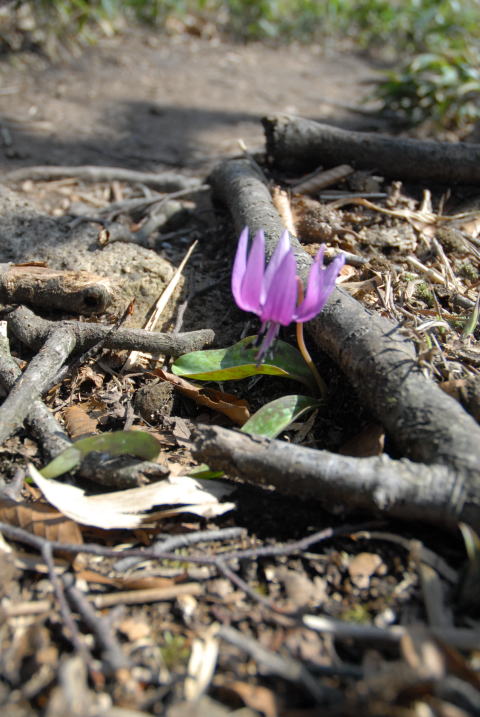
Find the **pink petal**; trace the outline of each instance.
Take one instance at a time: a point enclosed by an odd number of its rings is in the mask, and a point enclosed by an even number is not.
[[[284,325],[288,325],[292,320],[295,308],[297,296],[296,267],[295,258],[291,250],[284,257],[275,274],[271,280],[268,293],[260,315],[262,321],[272,321]]]
[[[247,261],[248,233],[248,228],[245,228],[240,235],[232,273],[231,285],[232,291],[236,304],[243,310],[259,313],[260,309],[260,294],[263,281],[264,265],[264,239],[262,231],[256,233]]]
[[[327,268],[323,269],[323,247],[322,247],[311,268],[309,274],[305,299],[298,307],[295,313],[295,320],[299,322],[304,322],[309,320],[318,314],[322,310],[334,288],[337,277],[341,269],[345,262],[345,257],[341,255],[337,257],[329,264]]]
[[[245,274],[247,258],[248,234],[248,227],[245,227],[241,233],[239,239],[233,267],[232,271],[231,284],[232,293],[237,304],[237,305],[241,306],[241,285]]]
[[[249,254],[243,279],[241,285],[240,293],[241,303],[238,300],[237,303],[242,309],[259,314],[261,310],[261,295],[264,278],[265,268],[265,247],[264,234],[261,229],[256,234]]]
[[[266,269],[261,300],[264,303],[269,292],[270,286],[275,275],[286,254],[291,250],[288,232],[286,229],[281,235]]]

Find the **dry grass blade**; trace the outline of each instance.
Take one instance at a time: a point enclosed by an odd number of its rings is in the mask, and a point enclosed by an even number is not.
[[[168,285],[159,297],[152,310],[150,315],[143,328],[148,331],[153,331],[155,328],[163,311],[167,305],[175,290],[180,280],[183,271],[194,250],[198,244],[198,241],[194,241],[188,250],[185,256],[170,281]],[[147,354],[143,354],[139,351],[132,351],[129,355],[122,369],[123,372],[130,370],[135,364],[141,356],[148,356]]]

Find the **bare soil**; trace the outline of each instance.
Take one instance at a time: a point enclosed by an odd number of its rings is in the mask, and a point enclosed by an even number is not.
[[[358,124],[362,119],[328,103],[360,104],[376,71],[367,60],[357,55],[343,54],[330,48],[296,46],[271,48],[258,44],[245,45],[203,40],[183,35],[172,37],[133,30],[125,36],[102,40],[101,45],[87,50],[77,57],[51,63],[37,56],[24,56],[19,63],[4,61],[1,66],[0,116],[11,137],[11,144],[4,139],[1,166],[6,170],[24,164],[101,164],[153,169],[174,165],[203,171],[219,158],[237,152],[239,137],[252,149],[264,143],[259,118],[269,112],[284,112],[345,124]]]

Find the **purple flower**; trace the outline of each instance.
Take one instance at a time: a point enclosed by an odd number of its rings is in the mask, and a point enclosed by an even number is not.
[[[232,273],[232,293],[237,304],[241,309],[258,314],[262,323],[260,334],[264,334],[257,358],[260,361],[276,337],[281,325],[285,326],[293,322],[307,322],[321,311],[334,288],[336,279],[345,260],[342,255],[338,256],[326,268],[322,265],[325,247],[322,245],[310,269],[305,296],[301,303],[297,305],[299,279],[296,273],[296,264],[294,254],[291,248],[287,231],[283,232],[267,267],[265,269],[265,241],[262,229],[256,233],[247,258],[248,236],[248,228],[244,228],[240,236]]]

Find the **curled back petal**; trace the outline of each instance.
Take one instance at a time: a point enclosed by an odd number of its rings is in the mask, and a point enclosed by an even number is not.
[[[336,280],[341,269],[345,262],[345,255],[339,255],[325,268],[323,268],[323,251],[322,255],[317,257],[310,269],[305,298],[296,309],[294,319],[298,322],[304,322],[309,320],[315,316],[322,310],[334,288]]]
[[[296,267],[295,257],[290,250],[285,256],[271,279],[267,296],[260,315],[263,322],[272,321],[287,326],[293,319],[297,296]]]

